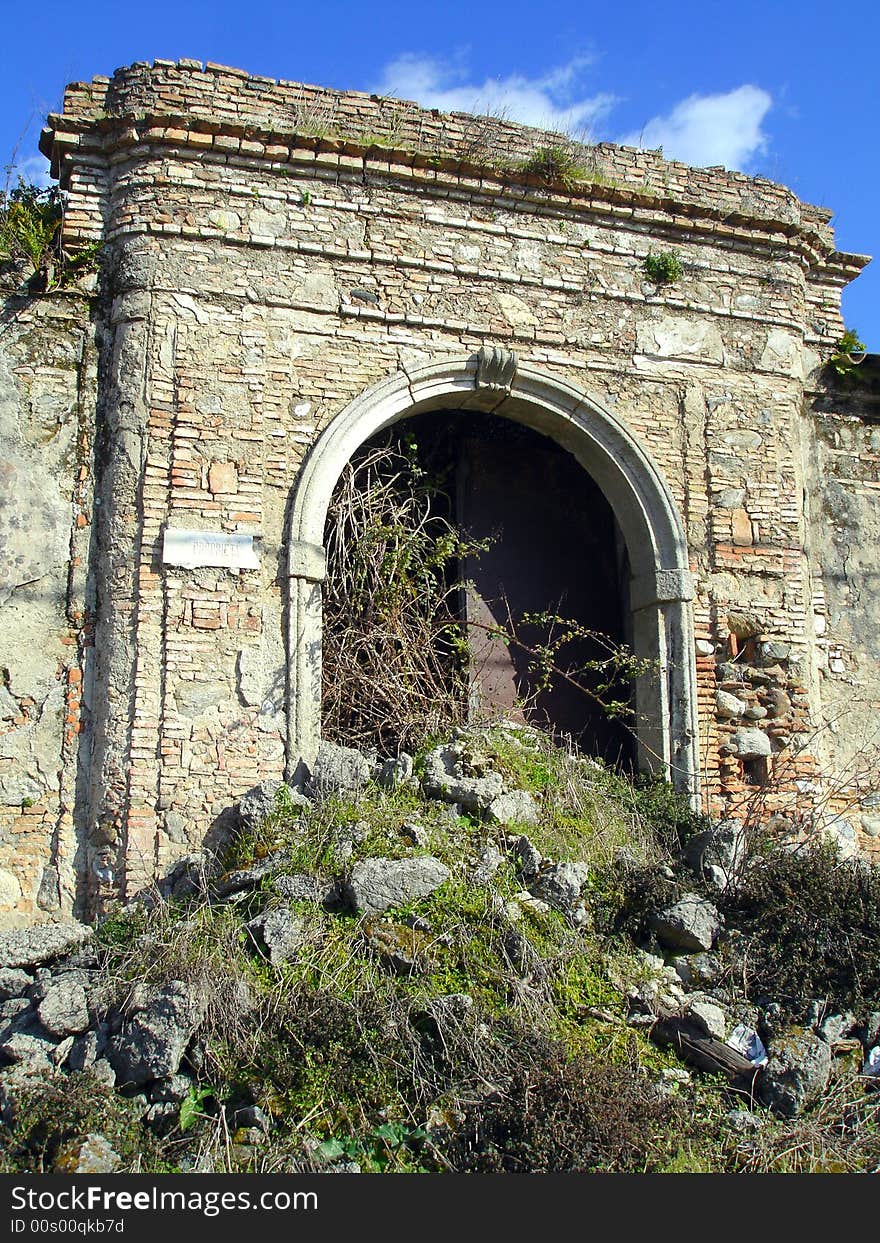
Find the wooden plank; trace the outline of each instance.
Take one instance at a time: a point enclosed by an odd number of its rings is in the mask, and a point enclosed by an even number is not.
[[[671,1047],[687,1063],[705,1072],[724,1074],[731,1083],[741,1083],[745,1080],[753,1081],[760,1072],[760,1068],[754,1065],[740,1053],[718,1039],[708,1036],[694,1020],[678,1016],[669,1015],[660,1017],[649,1033],[653,1041],[662,1047]]]

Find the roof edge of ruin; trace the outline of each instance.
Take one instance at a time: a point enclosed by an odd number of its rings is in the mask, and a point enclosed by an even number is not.
[[[423,108],[417,102],[251,74],[239,68],[191,59],[140,61],[84,82],[70,83],[65,90],[63,112],[51,115],[40,141],[40,151],[49,156],[59,130],[81,132],[127,119],[183,116],[198,125],[239,126],[268,134],[287,133],[329,137],[358,146],[406,150],[425,157],[458,158],[467,165],[516,173],[538,151],[558,144],[592,166],[579,186],[597,185],[664,200],[669,205],[691,205],[758,221],[771,221],[789,233],[813,234],[828,257],[835,252],[830,210],[801,201],[786,185],[719,166],[700,168],[664,158],[661,152],[603,142],[583,144],[564,134],[495,117]]]

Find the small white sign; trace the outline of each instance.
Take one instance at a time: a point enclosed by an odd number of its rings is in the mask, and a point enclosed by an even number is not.
[[[253,547],[253,535],[245,534],[166,528],[164,532],[163,563],[186,568],[209,567],[223,567],[235,569],[259,569],[259,559]]]

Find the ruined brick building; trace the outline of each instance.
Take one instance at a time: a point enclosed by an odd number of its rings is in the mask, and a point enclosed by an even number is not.
[[[568,574],[589,596],[614,596],[622,610],[622,633],[653,668],[636,686],[639,754],[720,815],[763,797],[767,810],[821,807],[845,839],[870,851],[880,841],[871,748],[880,696],[880,600],[873,555],[880,481],[875,371],[872,358],[838,381],[825,365],[843,331],[839,294],[867,259],[836,251],[828,212],[763,179],[665,161],[660,154],[602,144],[581,152],[576,175],[549,159],[560,137],[501,121],[424,111],[413,104],[250,76],[194,60],[136,65],[66,89],[63,112],[50,117],[41,145],[67,194],[62,245],[100,244],[100,274],[85,284],[32,297],[19,289],[6,295],[0,320],[0,918],[7,924],[87,912],[97,893],[133,891],[176,856],[198,847],[235,798],[264,778],[293,773],[312,758],[320,735],[319,685],[324,514],[336,479],[363,441],[401,419],[444,413],[476,429],[489,414],[526,430],[494,455],[493,487],[500,498],[507,477],[543,506]],[[651,281],[650,255],[675,254],[683,266],[678,280]],[[558,489],[549,453],[584,480]]]

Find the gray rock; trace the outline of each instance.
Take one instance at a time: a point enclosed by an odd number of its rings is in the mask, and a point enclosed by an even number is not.
[[[0,1121],[8,1127],[12,1127],[15,1121],[16,1099],[13,1085],[8,1074],[4,1071],[3,1076],[0,1080]]]
[[[0,970],[0,1002],[4,1002],[10,999],[22,997],[26,991],[33,983],[33,979],[28,973],[16,968],[8,968]]]
[[[185,856],[174,863],[160,882],[159,889],[163,897],[181,900],[205,894],[208,890],[208,880],[213,867],[212,860],[202,852],[197,852]]]
[[[278,907],[263,913],[248,923],[246,927],[256,947],[268,957],[271,965],[276,967],[292,960],[307,939],[307,922],[288,907]]]
[[[46,865],[43,870],[36,901],[38,908],[46,912],[57,911],[60,906],[59,879],[58,869],[51,865]]]
[[[873,1011],[868,1014],[864,1023],[859,1025],[858,1034],[864,1045],[867,1049],[880,1042],[880,1012]]]
[[[764,1119],[749,1110],[732,1110],[727,1113],[726,1118],[732,1130],[741,1134],[755,1133],[765,1125]]]
[[[409,780],[413,775],[413,768],[414,764],[413,757],[402,751],[399,756],[395,758],[386,759],[380,766],[377,777],[377,783],[384,788],[393,789]]]
[[[346,888],[346,897],[356,914],[379,914],[386,910],[429,895],[434,892],[450,878],[449,868],[431,855],[413,858],[397,860],[381,857],[362,860],[355,864]]]
[[[86,1032],[75,1040],[68,1055],[67,1064],[71,1071],[80,1072],[92,1066],[105,1048],[107,1036],[105,1031],[100,1029]]]
[[[238,814],[242,827],[248,830],[258,829],[271,813],[276,811],[282,801],[295,807],[306,809],[311,806],[310,800],[299,791],[279,780],[266,780],[248,791],[238,803]]]
[[[702,952],[684,956],[677,956],[672,960],[672,964],[679,978],[686,987],[701,988],[711,987],[720,977],[724,968],[716,956]]]
[[[820,1096],[827,1086],[832,1068],[832,1056],[829,1044],[811,1032],[792,1031],[773,1041],[758,1087],[759,1098],[778,1116],[785,1118],[795,1117]]]
[[[762,632],[763,625],[759,618],[754,614],[739,610],[731,610],[727,616],[727,623],[730,630],[740,641],[759,636]]]
[[[774,676],[784,678],[783,671],[777,667],[765,670],[762,670],[752,666],[745,666],[742,671],[744,678],[754,686],[764,687],[768,687],[772,684]]]
[[[81,1034],[89,1027],[89,1013],[85,989],[78,980],[60,976],[50,986],[38,1007],[38,1014],[40,1021],[49,1033],[58,1037]]]
[[[771,754],[771,745],[769,737],[761,730],[756,728],[744,728],[735,732],[730,739],[729,744],[739,759],[745,760],[769,757]]]
[[[319,747],[311,778],[311,787],[319,796],[336,792],[345,793],[355,793],[363,788],[371,779],[373,767],[368,759],[359,751],[322,740]]]
[[[44,1073],[52,1068],[50,1056],[54,1048],[54,1043],[35,1034],[22,1032],[13,1032],[5,1035],[0,1046],[0,1052],[22,1072],[27,1075]]]
[[[724,1041],[727,1033],[728,1022],[724,1010],[715,1003],[706,998],[698,997],[692,997],[688,999],[687,1008],[688,1015],[704,1030],[706,1034],[720,1041]]]
[[[213,884],[213,893],[216,898],[224,900],[239,892],[253,888],[274,871],[289,861],[289,853],[285,851],[278,851],[271,854],[250,868],[238,869],[227,874]]]
[[[831,1046],[845,1037],[856,1025],[855,1017],[850,1013],[848,1014],[835,1014],[829,1015],[821,1022],[816,1030],[819,1037]]]
[[[75,1037],[72,1035],[67,1035],[49,1054],[50,1060],[55,1067],[60,1067],[68,1057],[74,1043]]]
[[[139,1086],[155,1079],[163,1079],[177,1073],[181,1061],[195,1029],[203,1017],[204,1007],[187,984],[181,981],[171,981],[168,985],[153,991],[147,1006],[124,1023],[121,1032],[108,1043],[107,1056],[119,1082]]]
[[[58,958],[66,951],[72,950],[93,935],[93,928],[79,924],[45,924],[26,929],[18,929],[0,933],[0,967],[10,967],[14,968],[33,966]]]
[[[507,824],[523,824],[533,826],[539,824],[539,808],[533,796],[526,791],[516,789],[500,795],[491,802],[487,810],[486,817],[490,823]]]
[[[745,861],[746,847],[746,834],[742,821],[729,819],[720,822],[705,832],[696,835],[688,841],[684,851],[685,862],[696,872],[708,878],[719,888],[723,888],[735,878]]]
[[[530,888],[531,894],[563,914],[571,915],[580,901],[581,892],[589,877],[589,868],[584,862],[563,862],[544,869]]]
[[[516,862],[517,872],[526,880],[537,875],[542,863],[542,855],[527,836],[523,835],[512,841],[510,849]]]
[[[107,1059],[102,1057],[96,1060],[92,1066],[88,1068],[88,1073],[92,1075],[97,1081],[97,1082],[110,1089],[115,1088],[117,1084],[117,1076],[115,1071],[110,1063]]]
[[[658,1085],[661,1091],[667,1094],[674,1094],[678,1088],[686,1086],[692,1082],[692,1075],[684,1068],[664,1068],[660,1073]]]
[[[406,925],[373,919],[367,919],[362,934],[367,947],[383,966],[398,975],[410,975],[423,971],[429,964],[432,938],[424,932]]]
[[[121,1165],[121,1158],[104,1135],[97,1133],[90,1133],[82,1137],[78,1137],[62,1145],[59,1149],[53,1170],[55,1174],[91,1175],[115,1173]]]
[[[189,1076],[182,1074],[175,1074],[166,1079],[157,1081],[150,1086],[149,1099],[151,1103],[179,1103],[187,1097],[193,1085],[193,1081]]]
[[[32,1001],[26,997],[19,997],[0,1003],[0,1032],[10,1026],[18,1030],[24,1017],[34,1009]]]
[[[279,875],[270,883],[274,892],[287,901],[301,901],[328,906],[335,904],[339,899],[338,884],[334,881],[326,881],[304,874]]]
[[[744,715],[747,709],[747,704],[737,697],[723,690],[717,690],[716,695],[716,712],[718,716],[724,719],[738,718]]]
[[[707,951],[711,949],[721,927],[720,919],[716,908],[704,898],[692,893],[685,895],[674,904],[651,917],[651,925],[661,943],[669,949],[688,952]]]
[[[473,884],[480,886],[487,886],[492,880],[504,863],[505,858],[502,852],[495,846],[490,844],[481,851],[476,865],[471,873],[471,880]]]
[[[824,1003],[816,998],[808,1002],[804,1026],[814,1030],[817,1028],[824,1010]]]
[[[823,835],[835,848],[839,859],[844,860],[859,858],[860,850],[857,830],[851,824],[841,816],[830,816],[824,818]]]
[[[0,720],[12,720],[22,715],[22,709],[18,702],[9,692],[4,684],[0,683]]]
[[[483,813],[503,792],[503,782],[499,773],[492,771],[482,776],[469,777],[464,775],[461,765],[459,750],[453,746],[439,746],[426,755],[422,789],[427,797],[460,804],[464,810],[474,813]]]
[[[402,836],[412,843],[420,848],[424,848],[428,845],[429,837],[427,830],[421,825],[415,822],[405,822],[401,827],[400,831]]]
[[[760,661],[767,666],[782,662],[788,661],[791,651],[790,644],[782,642],[765,640],[760,643],[758,648]]]
[[[28,990],[28,997],[37,1005],[43,1000],[52,985],[53,979],[52,972],[46,968],[38,968],[34,981]]]
[[[459,992],[439,996],[431,1000],[427,1005],[427,1011],[434,1016],[440,1027],[459,1024],[474,1015],[474,1000],[469,994]]]
[[[370,827],[368,821],[359,821],[357,822],[348,822],[338,826],[333,833],[335,856],[340,862],[344,862],[351,858],[355,846],[363,844],[370,835]]]

